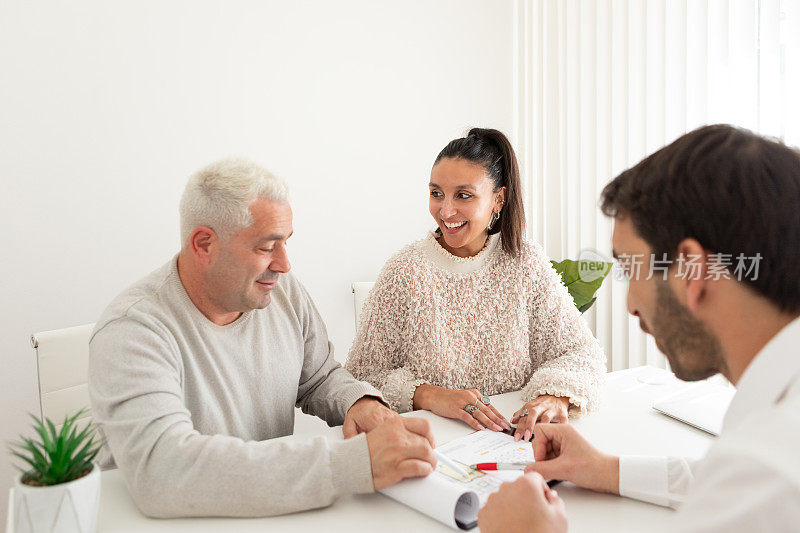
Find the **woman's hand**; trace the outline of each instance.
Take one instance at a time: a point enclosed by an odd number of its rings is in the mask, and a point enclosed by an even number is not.
[[[512,417],[512,423],[518,423],[515,435],[515,441],[522,439],[529,442],[534,432],[534,425],[537,423],[566,423],[568,419],[569,398],[565,397],[557,397],[549,395],[542,395],[524,404]]]
[[[487,428],[497,431],[511,428],[510,424],[493,406],[489,405],[488,398],[484,397],[477,389],[461,390],[452,390],[428,384],[423,384],[416,387],[413,399],[414,409],[421,409],[428,410],[439,416],[461,420],[477,430]],[[475,406],[472,415],[467,410],[468,406]]]

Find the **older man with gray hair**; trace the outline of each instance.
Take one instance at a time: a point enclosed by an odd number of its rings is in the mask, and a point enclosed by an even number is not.
[[[182,248],[177,256],[118,296],[102,314],[90,339],[89,387],[94,417],[105,440],[103,466],[118,465],[139,508],[147,515],[158,517],[197,516],[269,516],[327,505],[343,494],[371,492],[408,477],[428,475],[436,465],[430,428],[426,420],[400,417],[384,406],[379,391],[355,379],[333,359],[333,350],[320,315],[301,283],[291,273],[285,244],[292,234],[292,215],[285,183],[250,161],[230,159],[206,167],[189,180],[180,204]],[[292,437],[295,405],[333,425],[343,424],[344,440]]]

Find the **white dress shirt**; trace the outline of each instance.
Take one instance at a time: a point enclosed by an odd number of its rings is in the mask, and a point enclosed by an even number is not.
[[[679,509],[669,530],[674,531],[800,531],[800,348],[800,319],[795,319],[767,343],[747,368],[738,384],[737,391],[725,416],[722,433],[702,460],[695,462],[675,457],[648,457],[624,456],[620,458],[620,495]]]

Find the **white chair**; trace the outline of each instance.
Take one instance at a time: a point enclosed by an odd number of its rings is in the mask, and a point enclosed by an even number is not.
[[[36,352],[38,373],[41,415],[52,420],[55,425],[62,426],[65,416],[71,416],[84,407],[87,411],[77,420],[81,422],[90,422],[91,416],[88,389],[88,372],[89,338],[95,324],[87,324],[79,326],[36,333],[31,336],[31,343]]]
[[[375,282],[354,282],[352,285],[352,291],[354,295],[354,302],[355,322],[356,330],[358,327],[361,310],[366,299]]]

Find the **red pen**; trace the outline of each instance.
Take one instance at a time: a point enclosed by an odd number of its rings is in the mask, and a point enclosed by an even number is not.
[[[531,463],[497,463],[493,462],[491,463],[479,463],[475,465],[472,465],[472,468],[479,470],[491,471],[500,470],[523,470]]]

